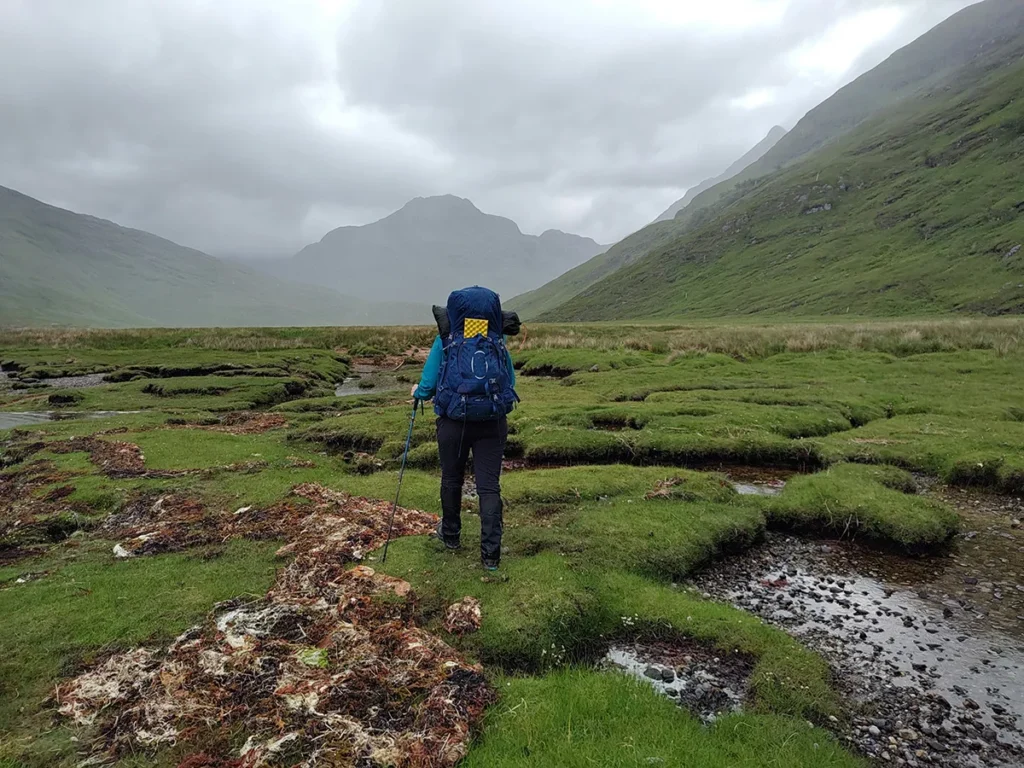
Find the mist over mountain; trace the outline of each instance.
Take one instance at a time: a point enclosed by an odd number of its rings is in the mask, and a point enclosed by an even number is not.
[[[698,195],[716,185],[732,178],[760,159],[780,141],[788,133],[782,126],[774,126],[769,132],[764,139],[731,165],[721,174],[713,178],[706,179],[699,184],[687,190],[686,194],[655,219],[655,222],[672,219],[683,209],[691,203]]]
[[[508,298],[541,285],[606,249],[590,239],[550,229],[538,236],[526,234],[510,219],[481,212],[470,200],[448,195],[413,199],[396,212],[372,224],[337,228],[289,259],[252,262],[253,267],[280,276],[375,301],[386,300],[443,303],[451,289],[473,284],[484,284]]]
[[[321,288],[270,277],[246,266],[224,261],[140,230],[125,228],[112,222],[51,206],[8,188],[0,187],[0,325],[22,326],[56,324],[104,327],[342,325],[425,322],[426,308],[368,302]]]

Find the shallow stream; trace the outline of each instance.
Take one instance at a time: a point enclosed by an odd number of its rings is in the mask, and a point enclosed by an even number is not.
[[[0,412],[0,430],[53,421],[75,419],[96,419],[125,414],[136,413],[131,411],[97,411],[85,412],[63,411],[15,412]]]
[[[336,386],[335,397],[348,397],[371,394],[392,392],[411,386],[399,381],[397,372],[392,370],[385,370],[374,366],[364,365],[356,365],[353,369],[354,375],[347,378],[341,383]]]
[[[752,613],[794,636],[828,660],[841,693],[852,705],[850,719],[829,724],[854,750],[896,766],[1024,766],[1024,584],[1024,500],[980,492],[936,487],[927,492],[958,508],[965,525],[948,552],[925,558],[878,552],[853,542],[815,541],[771,532],[765,542],[746,554],[720,562],[684,586]],[[611,649],[606,662],[650,683],[706,721],[742,705],[743,670],[724,670],[719,662],[673,669],[671,654],[660,648],[620,646]],[[722,468],[742,494],[775,495],[784,487],[785,477],[754,470]],[[709,691],[711,699],[693,698],[692,691]]]

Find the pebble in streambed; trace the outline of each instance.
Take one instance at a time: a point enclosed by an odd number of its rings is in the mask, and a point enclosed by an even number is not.
[[[726,561],[696,578],[693,585],[707,597],[727,601],[788,631],[830,661],[842,694],[861,705],[850,720],[831,726],[857,751],[891,764],[911,766],[938,765],[954,767],[1024,766],[1024,738],[1019,729],[1024,708],[1024,642],[998,633],[969,632],[955,623],[961,608],[940,607],[908,589],[882,582],[858,571],[850,547],[801,541],[795,537],[770,535],[764,545],[743,557]]]
[[[689,641],[650,643],[612,646],[608,651],[603,662],[605,667],[622,671],[651,685],[654,689],[671,698],[697,718],[708,724],[726,714],[740,710],[748,692],[750,675],[753,668],[753,660],[740,655],[726,656]]]

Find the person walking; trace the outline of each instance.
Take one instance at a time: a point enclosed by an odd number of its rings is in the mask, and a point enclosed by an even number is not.
[[[500,477],[508,431],[506,416],[520,399],[515,391],[515,373],[503,332],[508,316],[502,313],[499,295],[487,288],[475,286],[451,292],[444,312],[435,311],[439,331],[426,361],[420,381],[411,394],[418,401],[434,401],[439,458],[441,465],[441,496],[442,518],[434,534],[449,550],[460,547],[462,492],[466,467],[471,452],[479,500],[481,527],[480,554],[484,569],[495,571],[500,564],[503,526],[503,505],[500,492]],[[518,317],[513,323],[518,331]]]

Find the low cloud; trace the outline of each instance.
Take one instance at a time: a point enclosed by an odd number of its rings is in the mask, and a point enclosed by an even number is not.
[[[452,193],[473,199],[481,209],[513,218],[529,233],[557,227],[610,243],[647,222],[692,185],[720,172],[779,122],[788,127],[829,93],[969,2],[965,0],[721,0],[678,3],[655,0],[578,0],[508,3],[473,0],[296,0],[287,4],[261,0],[90,0],[9,0],[0,7],[0,67],[11,75],[0,80],[0,184],[74,210],[113,219],[214,253],[289,254],[336,226],[365,223],[387,214],[415,195]]]

